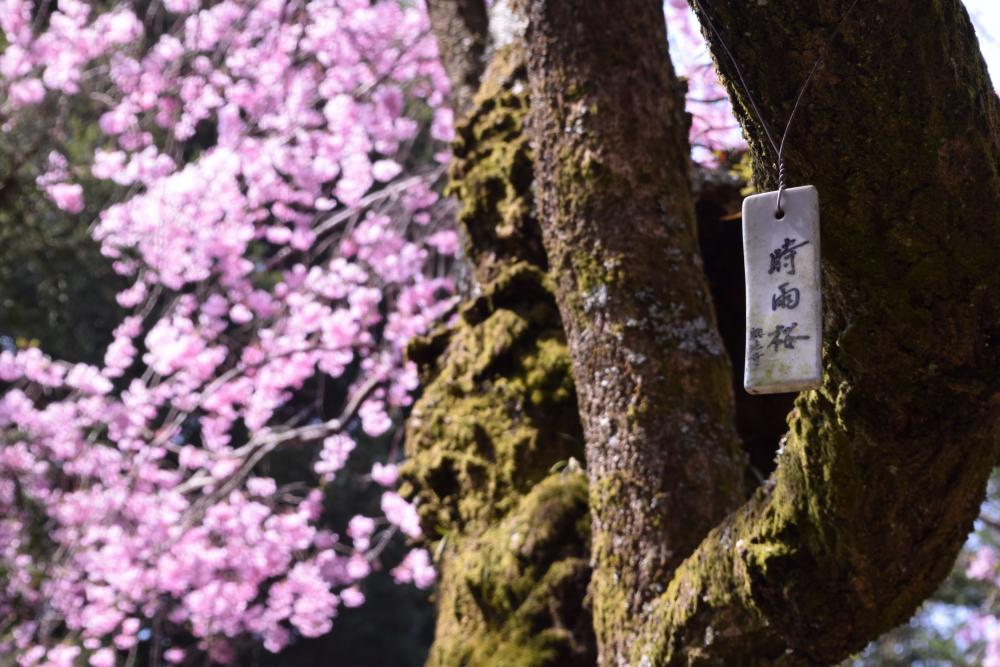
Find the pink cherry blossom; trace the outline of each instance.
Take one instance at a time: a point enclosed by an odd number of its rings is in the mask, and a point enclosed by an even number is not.
[[[373,466],[371,473],[373,481],[385,487],[390,487],[395,484],[399,476],[398,467],[393,464],[383,464],[377,461]]]
[[[88,662],[91,667],[113,667],[116,663],[114,651],[109,648],[101,648],[90,657]]]
[[[429,236],[426,240],[427,244],[435,249],[439,254],[453,256],[457,254],[459,249],[459,241],[457,233],[452,230],[443,230]]]
[[[347,436],[339,434],[325,438],[319,459],[314,466],[315,471],[329,480],[345,465],[350,454],[355,447],[355,442]]]
[[[382,495],[381,506],[383,512],[390,523],[399,527],[401,531],[412,538],[418,538],[421,534],[421,529],[419,523],[419,517],[413,505],[394,492],[387,492]]]
[[[163,654],[163,657],[166,662],[173,664],[179,664],[184,661],[186,654],[184,650],[180,648],[175,647],[166,650]]]
[[[365,595],[356,587],[352,586],[341,591],[340,598],[345,607],[354,608],[362,605],[365,601]]]
[[[987,580],[997,573],[998,560],[996,552],[991,547],[983,547],[975,552],[966,569],[966,575],[973,579],[980,579]]]
[[[70,213],[78,213],[83,210],[84,205],[83,190],[79,184],[63,183],[56,183],[46,187],[46,192],[50,198],[57,207]]]
[[[27,106],[37,104],[42,101],[45,95],[45,89],[41,81],[35,78],[29,78],[13,82],[10,86],[9,91],[9,102],[12,109],[18,109]]]
[[[400,583],[413,583],[421,588],[426,588],[433,584],[436,578],[436,573],[431,563],[429,554],[426,549],[415,549],[410,551],[404,559],[392,572],[394,579]]]

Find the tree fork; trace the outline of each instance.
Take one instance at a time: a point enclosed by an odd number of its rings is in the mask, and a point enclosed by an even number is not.
[[[910,615],[946,575],[975,518],[1000,442],[1000,361],[997,348],[1000,289],[994,254],[1000,240],[1000,112],[967,15],[959,0],[917,3],[884,0],[860,4],[813,83],[792,138],[787,163],[796,182],[816,184],[821,196],[826,307],[824,387],[798,396],[775,472],[747,504],[716,528],[678,571],[635,646],[632,663],[649,665],[829,665],[837,662]],[[753,5],[731,0],[716,0],[711,16],[739,62],[766,117],[776,124],[787,118],[795,93],[849,3],[820,0],[803,9],[796,3]],[[774,186],[773,158],[731,77],[726,83],[750,140],[758,183]],[[734,74],[713,34],[706,32],[724,75]]]

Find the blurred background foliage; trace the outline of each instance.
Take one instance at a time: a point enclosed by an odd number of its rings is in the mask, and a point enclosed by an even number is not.
[[[50,100],[39,113],[18,124],[17,131],[0,133],[0,337],[2,346],[38,344],[52,356],[75,362],[100,362],[113,330],[123,317],[114,296],[124,285],[89,234],[95,215],[113,195],[113,188],[79,173],[87,194],[85,211],[73,216],[55,207],[36,185],[35,179],[45,171],[48,152],[57,148],[72,159],[93,153],[99,137],[96,111],[85,108],[69,108],[69,103]]]

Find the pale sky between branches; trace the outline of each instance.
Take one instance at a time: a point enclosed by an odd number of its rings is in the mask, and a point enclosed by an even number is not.
[[[1000,0],[964,0],[965,4],[973,18],[981,49],[989,67],[995,89],[1000,87]]]

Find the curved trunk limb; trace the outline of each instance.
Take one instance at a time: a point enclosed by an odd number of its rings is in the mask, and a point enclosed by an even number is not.
[[[996,268],[1000,228],[1000,110],[967,16],[959,0],[924,1],[881,0],[859,4],[813,83],[790,141],[789,170],[794,184],[811,183],[819,188],[823,223],[826,373],[823,388],[799,395],[775,473],[750,501],[713,531],[675,575],[634,649],[634,665],[829,665],[837,662],[911,615],[947,573],[976,516],[1000,442],[1000,275]],[[848,3],[834,0],[761,4],[716,0],[710,10],[768,117],[784,122],[798,87]],[[758,182],[774,185],[773,158],[731,82],[738,112],[751,137]],[[720,60],[723,73],[732,74],[730,63]]]

